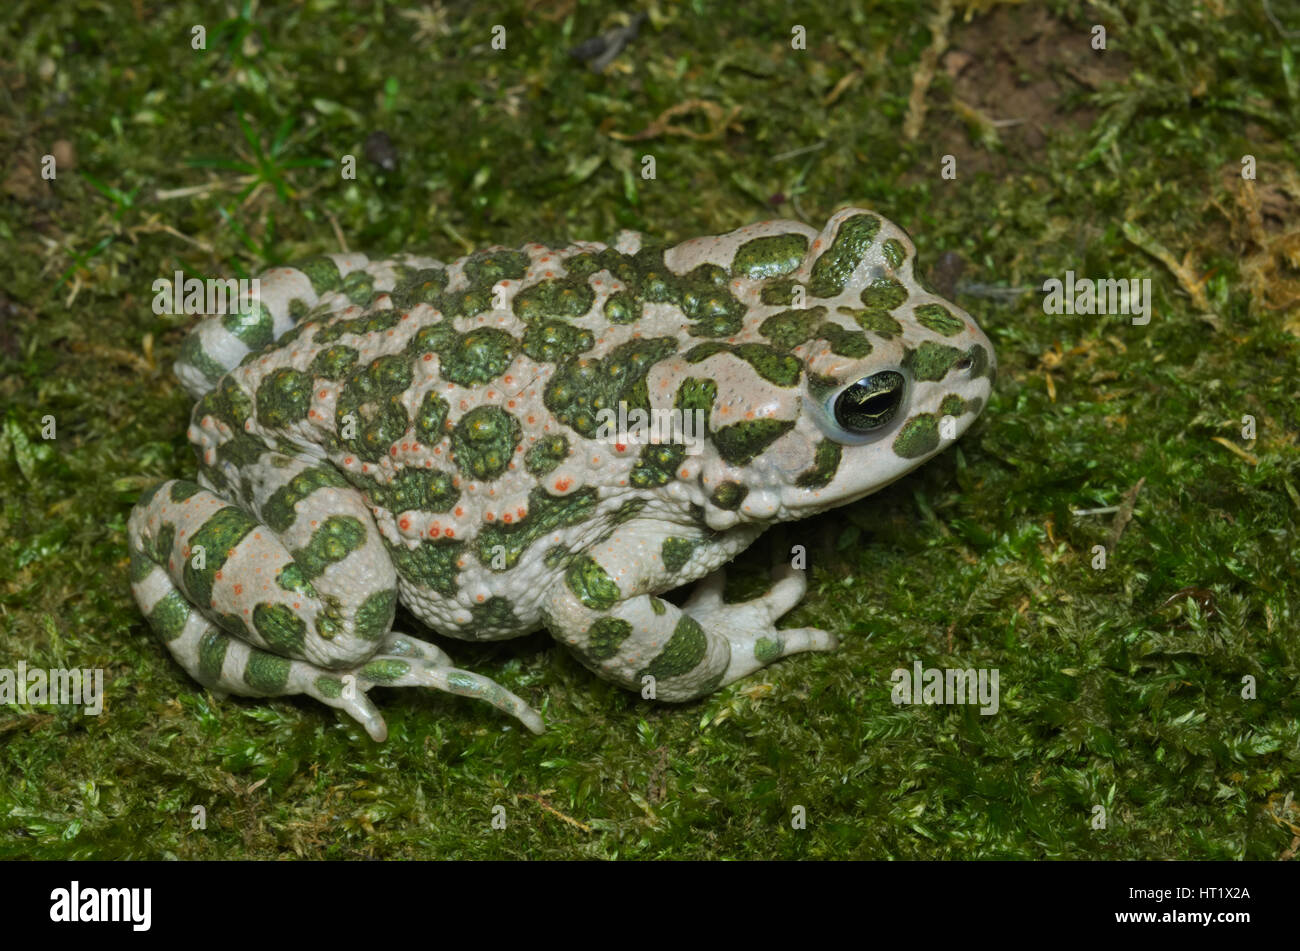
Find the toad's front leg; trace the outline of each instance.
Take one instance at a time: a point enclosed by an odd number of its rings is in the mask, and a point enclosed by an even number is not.
[[[626,688],[641,691],[652,677],[655,699],[680,702],[704,696],[792,653],[833,650],[837,642],[830,633],[814,628],[776,629],[775,622],[798,602],[807,587],[803,572],[784,565],[773,571],[774,584],[767,594],[743,603],[727,604],[721,599],[725,576],[721,567],[703,578],[682,608],[650,592],[669,588],[683,546],[691,543],[681,537],[656,537],[641,526],[641,537],[631,540],[638,527],[626,526],[615,535],[618,544],[600,544],[574,560],[549,599],[545,614],[548,627],[593,672]],[[712,562],[725,560],[753,539],[748,539]]]

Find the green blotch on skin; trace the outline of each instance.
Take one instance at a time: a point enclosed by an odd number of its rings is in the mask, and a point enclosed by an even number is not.
[[[860,332],[848,330],[834,323],[828,322],[819,327],[816,332],[816,336],[827,341],[833,354],[854,359],[859,359],[868,355],[872,352],[872,345],[865,335]]]
[[[451,440],[454,462],[464,474],[477,480],[492,480],[504,473],[509,465],[522,435],[522,428],[515,416],[496,406],[477,406],[461,417],[453,429]]]
[[[199,668],[196,677],[204,686],[213,687],[220,679],[226,654],[231,642],[229,635],[222,631],[213,629],[201,636],[199,644]]]
[[[445,425],[450,406],[446,400],[430,391],[425,394],[414,421],[415,435],[420,442],[428,446],[436,445],[446,433]]]
[[[167,482],[160,482],[154,484],[142,491],[135,504],[137,508],[147,509],[151,506],[154,500],[157,496],[164,488],[175,484]],[[190,482],[191,485],[197,484]]]
[[[648,503],[645,498],[633,498],[625,501],[608,517],[612,526],[620,525],[635,518]]]
[[[759,326],[759,333],[768,338],[775,347],[784,350],[790,350],[812,338],[816,327],[821,324],[827,312],[826,307],[819,305],[808,309],[793,309],[774,314],[765,319]]]
[[[795,297],[795,288],[800,284],[793,280],[786,279],[771,282],[764,286],[760,293],[760,300],[762,304],[769,306],[793,306]]]
[[[257,692],[274,695],[282,692],[287,685],[291,664],[289,659],[252,647],[243,674],[244,683]]]
[[[319,577],[330,565],[343,560],[354,551],[363,546],[366,540],[366,528],[356,517],[333,515],[324,520],[313,533],[307,545],[293,553],[294,559],[300,567],[304,577],[310,580]]]
[[[354,625],[355,636],[364,640],[374,641],[382,637],[388,630],[393,620],[397,599],[397,591],[391,588],[371,593],[356,610]]]
[[[130,554],[129,565],[129,581],[136,584],[148,577],[158,566],[153,560],[143,553],[132,550]]]
[[[594,344],[594,336],[590,331],[561,321],[547,321],[530,325],[524,335],[523,350],[532,359],[540,363],[556,363],[591,349]]]
[[[808,248],[808,238],[799,232],[758,238],[747,242],[738,249],[732,262],[731,271],[733,275],[757,280],[784,276],[798,269]]]
[[[734,352],[752,366],[763,379],[782,387],[791,387],[798,384],[803,368],[802,363],[794,357],[767,345],[758,343],[745,343],[734,346]]]
[[[460,317],[471,318],[490,310],[493,305],[495,294],[489,287],[472,287],[462,290],[443,294],[440,304],[442,310],[447,317],[452,318]]]
[[[792,429],[796,423],[792,420],[760,419],[738,423],[718,429],[710,435],[720,457],[729,464],[735,466],[745,466],[774,442]]]
[[[341,290],[354,305],[365,305],[371,301],[375,294],[374,287],[374,276],[364,270],[355,270],[350,272],[344,277]]]
[[[693,323],[687,332],[693,336],[726,337],[739,332],[743,327],[746,308],[727,286],[727,273],[715,265],[703,265],[684,278],[678,278],[672,288],[670,298]]]
[[[170,489],[168,494],[170,499],[173,503],[180,503],[192,497],[202,490],[201,486],[194,482],[186,480],[177,480],[171,483]]]
[[[502,375],[513,361],[520,345],[513,336],[499,329],[484,327],[457,336],[454,341],[440,351],[441,363],[441,376],[445,379],[463,386],[474,386],[486,383]]]
[[[508,599],[500,596],[493,596],[482,602],[471,607],[472,625],[477,631],[492,630],[511,630],[517,628],[519,622]]]
[[[710,497],[712,504],[719,508],[726,510],[737,510],[749,492],[749,488],[731,480],[721,483],[715,488]],[[701,524],[705,524],[701,518]]]
[[[839,312],[847,315],[853,318],[863,330],[875,332],[888,339],[902,334],[902,328],[901,323],[882,309],[861,308],[857,309],[840,306]]]
[[[891,278],[878,278],[860,292],[860,298],[865,307],[869,310],[880,310],[891,311],[905,303],[909,296],[907,290],[901,282]]]
[[[346,319],[336,317],[329,320],[328,324],[317,331],[313,341],[317,344],[332,343],[346,334],[361,336],[378,333],[395,327],[401,320],[400,312],[393,309],[385,309],[370,312],[354,318]],[[281,347],[290,340],[291,336],[305,330],[305,324],[280,339]]]
[[[642,301],[625,291],[618,291],[609,296],[604,305],[604,313],[607,320],[614,324],[627,324],[634,323],[641,318],[643,307]]]
[[[341,679],[323,675],[316,678],[314,682],[317,691],[323,696],[332,699],[336,699],[341,697],[344,685]]]
[[[682,412],[683,437],[689,432],[690,439],[698,440],[707,436],[709,416],[717,394],[717,384],[713,379],[689,377],[682,381],[675,396],[674,408]],[[630,483],[636,488],[653,488],[667,484],[675,478],[679,466],[687,454],[687,446],[680,443],[654,443],[644,446],[629,477]]]
[[[551,279],[542,281],[519,292],[512,301],[513,312],[519,319],[529,323],[556,318],[576,318],[587,314],[594,304],[595,292],[585,280],[575,279]]]
[[[200,335],[195,331],[190,333],[182,344],[180,361],[191,366],[200,371],[209,382],[216,381],[225,374],[226,368],[209,355],[204,348]]]
[[[300,594],[306,597],[313,598],[318,597],[315,589],[303,574],[301,569],[295,562],[290,562],[279,571],[276,577],[277,586],[283,590]]]
[[[629,482],[634,488],[641,489],[653,488],[668,484],[673,480],[678,467],[686,455],[686,447],[679,444],[666,443],[656,444],[651,443],[643,447],[629,476]]]
[[[157,602],[147,618],[152,628],[164,642],[169,642],[180,636],[190,616],[193,607],[178,591],[172,590]]]
[[[973,415],[978,415],[983,407],[983,400],[979,397],[973,397],[966,401],[966,410]]]
[[[896,239],[890,238],[883,242],[882,248],[885,259],[890,267],[896,269],[900,267],[906,259],[906,252],[904,246]]]
[[[318,296],[330,291],[339,289],[342,285],[342,276],[336,263],[331,258],[321,256],[303,262],[297,265],[297,269],[307,276],[315,292]]]
[[[341,601],[335,595],[327,595],[319,599],[324,603],[324,608],[317,613],[314,621],[316,632],[320,637],[326,640],[332,640],[343,631],[343,611]]]
[[[503,280],[520,280],[525,277],[531,260],[527,253],[515,250],[479,251],[464,261],[463,271],[471,286],[486,286],[490,287]]]
[[[770,345],[752,342],[735,345],[714,341],[695,346],[683,356],[689,364],[699,363],[719,353],[730,353],[749,363],[762,378],[779,386],[788,387],[797,385],[804,366],[796,358]]]
[[[392,683],[407,675],[412,667],[407,661],[389,658],[371,661],[361,668],[360,675],[367,679],[381,684]]]
[[[437,308],[441,307],[442,297],[449,280],[445,270],[438,268],[429,268],[416,271],[395,284],[391,295],[396,308],[406,310],[422,303]]]
[[[381,537],[399,575],[412,584],[432,589],[445,597],[453,597],[457,591],[458,561],[465,542],[448,540],[422,541],[413,548],[408,548],[405,544],[390,542],[381,532]]]
[[[652,676],[658,680],[683,675],[695,669],[707,654],[707,636],[699,624],[688,615],[682,614],[671,638],[651,663],[638,676]]]
[[[458,336],[453,326],[449,321],[442,320],[420,328],[407,343],[405,350],[412,358],[422,358],[425,354],[440,353],[448,348],[456,341]]]
[[[255,519],[235,506],[226,506],[213,513],[193,535],[190,540],[191,557],[186,558],[182,574],[185,590],[195,605],[207,605],[211,602],[212,590],[216,572],[222,568],[232,551],[244,538],[259,526]],[[194,567],[194,549],[200,546],[204,549],[204,567],[200,569]]]
[[[366,366],[351,372],[342,387],[336,406],[336,427],[340,435],[351,430],[351,436],[341,441],[363,460],[376,462],[387,454],[391,446],[405,434],[411,422],[401,398],[411,385],[412,375],[411,362],[407,356],[395,354],[378,358]],[[349,427],[348,416],[354,421]]]
[[[569,549],[562,545],[555,545],[548,549],[545,554],[543,560],[545,566],[549,569],[566,568],[572,562],[573,554]]]
[[[937,418],[932,414],[920,414],[909,419],[901,428],[893,443],[893,451],[902,458],[915,458],[926,455],[938,448],[940,441]]]
[[[584,555],[575,559],[566,572],[566,583],[575,596],[587,607],[599,611],[606,611],[621,599],[621,593],[617,585],[597,562],[589,556]]]
[[[296,519],[295,505],[322,488],[348,488],[348,481],[331,468],[321,465],[306,469],[296,475],[274,492],[263,507],[263,520],[276,533],[281,534],[288,530]]]
[[[227,376],[223,378],[213,390],[208,392],[197,404],[195,418],[200,419],[204,416],[211,416],[227,423],[232,429],[242,434],[245,422],[253,415],[253,400],[232,377]]]
[[[842,292],[845,284],[864,257],[881,225],[880,219],[873,215],[859,214],[842,221],[831,244],[814,262],[809,283],[809,291],[816,297],[836,297]]]
[[[221,319],[222,327],[245,344],[250,350],[257,351],[268,346],[274,341],[273,320],[271,313],[265,305],[259,302],[253,306],[245,307],[242,311],[225,314]]]
[[[490,687],[475,679],[471,675],[461,672],[452,672],[447,675],[447,683],[450,690],[464,696],[502,696],[501,687]]]
[[[616,347],[604,359],[575,357],[561,364],[544,389],[544,403],[559,421],[588,439],[596,439],[600,432],[599,414],[603,409],[617,414],[619,402],[626,402],[629,410],[650,408],[644,380],[652,366],[677,351],[677,340],[671,336],[629,341]]]
[[[822,488],[831,482],[838,470],[842,454],[841,446],[832,440],[824,439],[819,442],[814,454],[814,466],[800,474],[796,480],[796,486],[807,489]]]
[[[154,545],[151,554],[156,563],[166,566],[170,560],[174,549],[176,530],[175,525],[170,522],[163,522],[154,541]]]
[[[951,336],[959,334],[965,329],[965,323],[945,307],[941,305],[932,303],[919,306],[914,310],[914,317],[919,324],[935,332],[945,336]]]
[[[252,635],[246,622],[242,616],[233,613],[217,614],[214,620],[223,630],[238,637],[246,643],[251,641]]]
[[[676,575],[689,562],[691,555],[700,542],[696,540],[678,537],[669,537],[662,542],[661,549],[661,556],[666,570],[669,574]]]
[[[306,417],[311,404],[312,379],[306,373],[290,368],[280,368],[267,375],[258,386],[256,397],[256,409],[259,420],[266,426],[272,428],[284,428]]]
[[[908,350],[903,361],[903,366],[910,369],[915,379],[922,381],[940,381],[946,376],[953,366],[964,355],[956,348],[924,340],[917,348]]]
[[[942,401],[939,408],[939,415],[957,417],[963,415],[965,408],[965,400],[961,397],[954,394],[948,394]]]
[[[381,505],[394,514],[409,511],[432,512],[448,512],[454,507],[461,494],[452,475],[439,469],[431,469],[407,467],[397,472],[390,483],[381,484],[371,481],[361,486],[368,494],[372,502]]]
[[[768,664],[782,657],[783,643],[779,638],[773,638],[764,636],[757,639],[754,644],[753,650],[755,659],[762,664]]]
[[[540,476],[550,473],[569,456],[570,450],[567,437],[558,434],[541,437],[525,454],[525,468],[531,475]]]
[[[499,521],[483,525],[475,542],[477,556],[480,562],[494,571],[508,570],[515,566],[524,551],[535,542],[561,528],[583,523],[591,518],[597,502],[597,493],[594,487],[588,487],[566,496],[552,496],[539,486],[530,491],[526,517],[507,525]],[[504,552],[504,567],[499,567],[495,557],[498,545]]]
[[[309,371],[313,376],[330,380],[340,380],[352,370],[359,358],[359,354],[357,350],[349,346],[343,345],[334,345],[319,352],[309,365]]]
[[[282,603],[259,603],[254,608],[252,616],[254,627],[269,647],[277,652],[291,654],[301,654],[305,642],[306,625],[303,619],[296,614],[290,606]]]
[[[987,376],[991,383],[995,381],[996,373],[988,352],[981,344],[976,344],[971,347],[969,353],[972,363],[969,373],[972,378]]]
[[[588,641],[584,651],[590,659],[601,661],[607,660],[617,654],[619,647],[631,634],[633,629],[631,624],[625,620],[611,617],[601,617],[587,631]]]
[[[665,604],[661,599],[654,597],[650,598],[650,607],[653,613],[658,616],[662,616],[666,614],[667,608]]]

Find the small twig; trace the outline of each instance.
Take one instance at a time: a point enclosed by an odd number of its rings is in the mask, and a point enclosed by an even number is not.
[[[1300,30],[1285,30],[1276,16],[1271,9],[1270,0],[1263,0],[1262,5],[1265,13],[1267,17],[1281,35],[1288,38],[1293,37],[1300,36]]]
[[[1081,510],[1071,510],[1071,514],[1076,517],[1081,517],[1117,513],[1120,509],[1119,505],[1108,506]]]
[[[1113,553],[1122,534],[1132,517],[1138,495],[1145,482],[1144,475],[1126,494],[1124,499],[1120,505],[1111,529],[1108,548]]]
[[[1258,465],[1258,457],[1236,445],[1226,438],[1215,436],[1212,440],[1228,449],[1252,466]]]
[[[818,143],[789,151],[776,155],[771,157],[770,161],[783,161],[790,158],[822,149],[829,144],[829,140],[824,140]]]
[[[536,802],[545,810],[551,813],[565,822],[586,832],[592,832],[591,827],[562,813],[549,804],[546,800],[535,794],[527,793],[521,793],[522,798],[530,799]]]

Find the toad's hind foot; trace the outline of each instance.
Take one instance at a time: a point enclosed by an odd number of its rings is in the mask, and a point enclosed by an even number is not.
[[[327,675],[339,679],[344,690],[350,684],[357,696],[374,686],[398,687],[403,686],[423,686],[454,694],[483,700],[516,718],[535,734],[543,733],[546,728],[540,715],[518,696],[486,677],[432,660],[414,657],[380,654],[353,671]],[[382,741],[387,733],[381,717],[374,728],[360,712],[374,708],[367,699],[355,712],[352,707],[339,705],[361,722],[375,741]],[[342,680],[352,674],[355,681]]]

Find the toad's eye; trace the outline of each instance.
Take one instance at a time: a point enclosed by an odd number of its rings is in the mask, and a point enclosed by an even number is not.
[[[834,402],[833,413],[836,423],[849,433],[857,435],[865,435],[881,429],[889,424],[896,416],[904,395],[905,380],[902,374],[894,371],[880,371],[849,386],[840,393]]]

